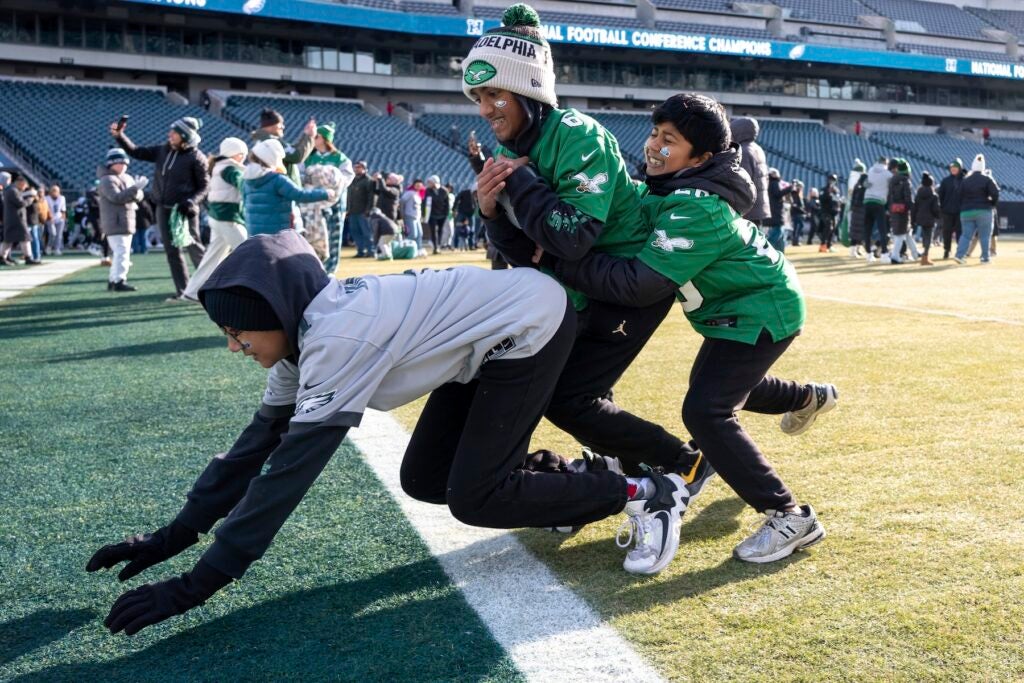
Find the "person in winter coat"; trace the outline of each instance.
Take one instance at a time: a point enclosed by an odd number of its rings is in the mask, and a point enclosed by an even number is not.
[[[208,212],[210,240],[202,261],[192,277],[184,293],[185,298],[197,302],[198,291],[215,269],[248,235],[246,228],[242,201],[244,162],[248,154],[248,147],[240,138],[228,137],[221,141],[218,154],[210,160],[210,173],[211,181]]]
[[[960,219],[963,231],[958,242],[955,259],[957,263],[964,264],[973,237],[977,234],[981,247],[981,264],[990,264],[990,247],[994,222],[994,209],[998,206],[999,194],[999,187],[991,176],[986,173],[986,161],[983,154],[978,154],[972,163],[970,174],[964,179],[961,188]]]
[[[23,256],[25,265],[41,265],[41,260],[33,259],[31,250],[30,233],[26,212],[28,206],[34,202],[34,198],[28,194],[29,186],[27,178],[21,175],[16,175],[11,184],[7,185],[3,192],[3,225],[4,229],[3,240],[0,244],[0,263],[11,266],[17,264],[10,256],[14,246],[19,245]]]
[[[222,264],[199,293],[209,318],[225,336],[228,350],[251,358],[269,371],[261,405],[228,452],[216,455],[197,478],[182,509],[163,528],[100,548],[85,565],[89,573],[127,563],[117,576],[126,580],[187,550],[220,523],[190,571],[126,591],[113,605],[103,624],[113,633],[132,634],[205,603],[267,554],[286,555],[271,544],[351,431],[358,428],[368,408],[387,411],[429,394],[401,463],[400,478],[403,491],[416,500],[447,507],[464,524],[495,528],[581,526],[620,513],[628,503],[664,515],[690,498],[677,475],[653,471],[631,478],[609,469],[591,471],[548,451],[541,459],[527,450],[576,336],[576,315],[565,293],[553,279],[528,268],[494,272],[472,267],[414,271],[402,276],[335,279],[328,275],[304,238],[288,231],[249,238]]]
[[[315,119],[310,118],[304,127],[300,136],[294,143],[288,144],[284,142],[285,123],[282,115],[273,109],[267,108],[260,111],[259,128],[251,132],[251,137],[254,144],[271,139],[277,140],[281,145],[284,152],[282,164],[286,175],[297,188],[302,186],[299,165],[305,162],[315,148],[315,138],[318,131]]]
[[[48,243],[47,252],[56,255],[62,255],[64,246],[64,237],[67,215],[67,207],[66,198],[62,195],[60,187],[56,184],[51,186],[46,196],[46,200],[49,210],[50,218],[46,226],[48,237]]]
[[[792,191],[790,195],[791,202],[790,211],[790,220],[792,228],[792,232],[790,241],[792,246],[798,246],[804,228],[806,211],[803,193],[804,185],[800,180],[794,179],[792,183]]]
[[[771,167],[768,172],[768,190],[770,218],[768,220],[770,226],[767,235],[768,242],[778,251],[785,252],[785,240],[783,228],[784,222],[784,200],[791,193],[792,187],[781,180],[779,171]]]
[[[193,242],[186,249],[194,267],[198,267],[204,253],[199,230],[198,218],[201,204],[209,191],[209,179],[207,159],[199,149],[201,120],[185,116],[171,124],[166,143],[143,147],[137,146],[126,136],[123,125],[117,122],[110,125],[110,133],[132,159],[154,162],[155,168],[151,194],[156,209],[156,218],[176,293],[167,302],[187,301],[182,296],[188,284],[189,274],[184,255],[181,250],[173,245],[170,230],[171,211],[176,207],[181,215],[186,218]]]
[[[105,162],[105,173],[101,178],[98,190],[100,206],[100,222],[111,249],[111,262],[107,287],[108,291],[124,292],[137,290],[126,282],[130,265],[130,253],[131,243],[136,230],[136,215],[137,203],[142,200],[144,190],[148,183],[148,178],[142,177],[137,181],[126,172],[130,159],[122,148],[112,148],[107,152]]]
[[[768,187],[769,183],[768,168],[765,152],[756,141],[760,129],[759,122],[751,117],[738,117],[729,121],[733,140],[740,145],[742,155],[741,162],[742,167],[748,174],[755,186],[755,199],[754,204],[744,217],[753,222],[759,227],[767,225],[767,220],[774,216],[770,207]]]
[[[422,205],[421,192],[423,188],[423,181],[416,178],[400,197],[400,208],[405,237],[416,242],[418,256],[423,250]]]
[[[862,254],[860,244],[864,244],[869,255],[871,250],[870,239],[866,238],[866,227],[864,199],[867,185],[867,175],[864,171],[857,174],[857,180],[850,191],[848,214],[849,218],[850,256],[858,259]]]
[[[314,148],[303,164],[307,169],[316,165],[329,165],[338,168],[342,175],[342,182],[336,189],[338,193],[338,200],[332,208],[332,212],[328,220],[327,244],[329,255],[325,263],[325,269],[329,272],[334,272],[341,252],[341,226],[346,207],[345,202],[348,188],[355,176],[352,161],[334,145],[336,123],[328,122],[317,126],[314,141]]]
[[[367,161],[357,161],[354,165],[354,171],[355,175],[347,191],[347,206],[349,229],[357,249],[356,258],[372,258],[374,254],[374,247],[372,237],[372,230],[369,224],[369,217],[376,205],[376,185],[367,172]]]
[[[831,252],[837,224],[842,208],[842,196],[839,189],[837,176],[830,173],[826,186],[821,189],[820,198],[821,206],[819,220],[820,231],[819,236],[820,241],[819,252]]]
[[[963,179],[963,161],[957,157],[949,166],[949,174],[941,181],[938,191],[938,195],[942,216],[943,259],[948,259],[953,246],[959,239],[962,233],[960,214],[961,206],[961,190]]]
[[[894,264],[902,263],[901,252],[905,244],[915,260],[921,258],[912,235],[908,234],[910,230],[910,219],[913,209],[913,192],[910,176],[911,171],[909,163],[904,159],[896,159],[895,173],[890,179],[890,184],[888,193],[890,224],[893,240],[892,250],[889,254],[889,261]]]
[[[434,255],[438,253],[440,248],[444,244],[443,239],[444,226],[448,218],[450,208],[450,197],[448,191],[441,184],[439,176],[433,175],[428,178],[426,195],[424,201],[424,211],[427,222],[427,227],[424,232],[425,238],[431,241]]]
[[[401,177],[394,173],[388,173],[386,177],[377,172],[373,178],[375,185],[376,205],[382,215],[396,225],[399,221],[401,211],[400,202],[402,193],[401,188]]]
[[[864,243],[868,262],[873,262],[875,257],[871,246],[875,245],[880,254],[888,250],[889,232],[889,226],[886,217],[889,184],[892,174],[887,167],[889,160],[885,157],[879,157],[878,161],[867,171],[867,182],[864,201],[865,210]],[[878,235],[877,243],[873,238],[876,231]]]
[[[320,201],[333,201],[337,197],[321,187],[303,191],[292,182],[286,172],[284,162],[285,150],[277,139],[266,139],[253,147],[243,174],[244,183],[244,214],[249,235],[272,234],[289,229],[294,229],[294,217],[293,204]]]
[[[821,208],[820,193],[818,188],[812,187],[809,191],[806,203],[806,208],[808,224],[808,229],[807,246],[812,245],[814,237],[820,234]]]
[[[930,173],[923,171],[921,183],[915,196],[912,216],[914,225],[922,227],[922,238],[923,250],[920,262],[922,266],[930,266],[935,264],[929,258],[929,250],[932,243],[933,231],[937,221],[941,218],[941,214],[939,199],[933,188],[934,180]]]
[[[31,200],[26,209],[26,220],[30,230],[31,258],[37,260],[41,259],[43,246],[42,238],[43,234],[43,224],[48,216],[48,209],[39,190],[32,188],[27,191]],[[45,192],[45,186],[41,189]]]
[[[466,187],[458,193],[454,201],[455,224],[455,246],[464,250],[477,248],[475,236],[474,220],[477,208],[474,188]]]
[[[854,235],[854,213],[853,195],[856,188],[862,179],[866,186],[865,167],[860,159],[856,157],[847,181],[846,206],[846,212],[843,220],[846,226],[850,248],[850,257],[857,258],[860,254],[860,244],[863,239],[863,226],[864,222],[863,207],[863,190],[860,195],[859,222],[856,239]]]

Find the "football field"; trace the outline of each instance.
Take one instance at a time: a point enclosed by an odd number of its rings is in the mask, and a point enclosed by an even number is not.
[[[197,305],[164,305],[171,281],[163,254],[136,256],[130,279],[139,292],[119,295],[105,292],[106,268],[91,267],[0,302],[0,340],[8,361],[0,384],[0,681],[488,681],[555,680],[553,674],[585,659],[586,683],[634,677],[675,681],[1014,681],[1024,679],[1024,239],[1003,238],[993,265],[868,265],[803,247],[790,251],[808,298],[808,322],[801,336],[775,367],[774,375],[836,383],[840,397],[838,408],[795,439],[779,432],[777,418],[742,413],[741,419],[800,500],[815,506],[829,537],[812,551],[766,566],[731,560],[731,550],[759,521],[717,478],[692,505],[683,522],[680,551],[670,567],[657,577],[639,578],[621,570],[623,554],[613,539],[621,517],[586,527],[573,537],[524,530],[510,533],[462,529],[447,520],[443,509],[423,510],[391,492],[395,444],[415,425],[421,401],[351,435],[262,559],[204,606],[129,638],[111,636],[101,624],[111,604],[124,589],[189,570],[209,540],[121,585],[113,573],[86,574],[87,558],[101,545],[167,524],[211,455],[227,449],[258,405],[266,371],[225,349],[225,340]],[[680,404],[699,339],[676,308],[617,387],[615,401],[681,434]],[[398,272],[413,267],[486,266],[481,251],[434,257],[426,261],[378,262],[343,259],[341,275]],[[573,456],[573,440],[545,422],[533,443]],[[559,683],[583,679],[559,672]],[[0,291],[13,271],[0,271]]]

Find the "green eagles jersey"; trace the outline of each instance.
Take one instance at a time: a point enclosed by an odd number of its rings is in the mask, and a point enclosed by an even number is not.
[[[643,246],[650,231],[640,218],[642,190],[629,176],[616,139],[594,119],[573,109],[554,109],[543,124],[539,138],[528,155],[538,174],[548,182],[560,199],[604,224],[603,230],[593,246],[594,250],[620,256],[634,257]],[[578,311],[586,306],[586,296],[567,288],[570,297]],[[500,144],[493,156],[516,157],[512,152]],[[571,231],[576,229],[575,224],[559,225],[549,224],[553,231]]]
[[[649,267],[681,286],[677,295],[687,318],[696,331],[704,336],[753,344],[765,329],[776,342],[797,333],[805,322],[806,310],[797,275],[791,263],[770,245],[764,235],[750,222],[742,218],[722,199],[703,190],[684,187],[667,196],[646,195],[643,207],[644,219],[653,229],[650,238],[637,258]]]
[[[348,159],[346,155],[337,150],[331,152],[321,153],[314,149],[304,162],[307,167],[315,165],[328,165],[338,167],[342,166]]]

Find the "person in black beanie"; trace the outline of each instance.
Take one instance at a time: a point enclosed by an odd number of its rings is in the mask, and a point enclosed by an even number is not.
[[[429,394],[403,459],[400,476],[404,492],[419,501],[447,505],[454,518],[471,525],[498,528],[579,526],[620,512],[629,504],[649,532],[636,542],[644,553],[627,555],[626,571],[653,575],[668,565],[678,548],[680,518],[691,497],[681,476],[650,471],[645,476],[627,477],[609,460],[594,455],[584,468],[546,450],[528,454],[530,439],[550,400],[576,335],[576,314],[564,290],[553,279],[533,269],[490,271],[472,267],[420,271],[386,277],[331,278],[303,237],[291,230],[250,237],[228,256],[199,291],[199,300],[226,337],[229,351],[240,352],[270,370],[259,410],[228,452],[214,457],[188,493],[186,504],[169,526],[99,549],[85,567],[90,572],[128,562],[118,575],[122,581],[187,549],[222,519],[213,540],[191,572],[129,591],[116,600],[104,624],[113,632],[131,634],[199,605],[242,574],[268,550],[276,534],[322,472],[350,429],[358,427],[367,408],[389,410]]]
[[[190,117],[184,117],[172,123],[168,132],[166,143],[144,147],[136,146],[125,134],[124,125],[121,121],[110,124],[110,133],[131,158],[154,162],[155,169],[151,192],[152,200],[156,208],[156,218],[175,288],[175,294],[167,298],[167,302],[185,302],[183,295],[189,281],[189,273],[183,250],[173,245],[170,230],[170,219],[174,207],[188,220],[188,230],[192,238],[192,244],[185,248],[194,266],[198,267],[205,252],[199,233],[199,217],[200,205],[208,193],[210,183],[207,158],[199,149],[201,120]]]

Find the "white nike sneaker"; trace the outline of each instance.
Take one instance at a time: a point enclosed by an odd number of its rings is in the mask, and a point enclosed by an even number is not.
[[[755,563],[770,563],[786,557],[798,550],[803,550],[820,542],[826,535],[825,529],[818,520],[811,505],[801,505],[800,512],[766,511],[766,519],[757,531],[734,548],[733,555],[738,560]]]
[[[798,410],[785,413],[781,419],[780,424],[781,430],[788,435],[795,436],[807,431],[814,423],[818,416],[826,413],[836,407],[838,396],[837,388],[831,384],[821,384],[813,383],[809,385],[813,392],[810,403],[805,407]]]
[[[670,563],[678,550],[681,516],[685,513],[690,497],[686,486],[681,477],[674,474],[664,475],[652,472],[649,477],[655,482],[657,492],[654,498],[647,500],[638,500],[627,502],[625,509],[627,516],[616,536],[616,543],[621,548],[627,548],[632,544],[636,544],[627,553],[622,566],[629,573],[651,575],[659,573]]]

